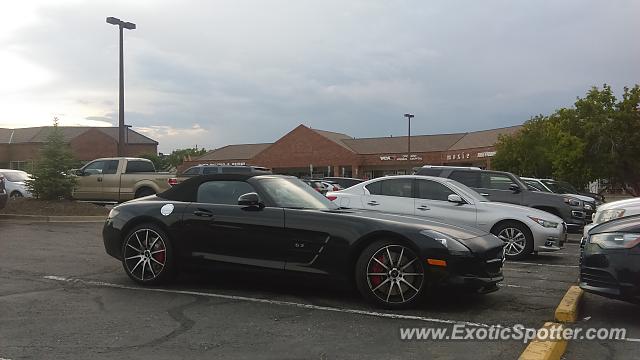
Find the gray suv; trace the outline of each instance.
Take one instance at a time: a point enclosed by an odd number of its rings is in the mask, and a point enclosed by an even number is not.
[[[457,181],[475,190],[492,201],[516,204],[539,209],[553,214],[562,218],[571,232],[580,232],[585,224],[584,203],[580,200],[570,196],[528,190],[528,186],[522,182],[519,177],[511,173],[475,168],[440,166],[425,166],[417,170],[416,174],[420,175],[444,177]]]

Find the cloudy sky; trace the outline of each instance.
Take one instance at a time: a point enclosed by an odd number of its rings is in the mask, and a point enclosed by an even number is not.
[[[609,83],[617,90],[640,82],[640,20],[640,1],[533,1],[417,1],[389,0],[310,1],[229,0],[221,1],[171,0],[86,0],[38,1],[22,0],[3,3],[3,19],[0,23],[0,127],[48,126],[56,115],[63,125],[111,126],[117,124],[117,28],[104,22],[108,15],[137,23],[138,29],[125,32],[126,122],[160,142],[160,151],[193,146],[212,148],[234,143],[272,142],[301,123],[315,128],[347,133],[355,137],[406,135],[405,111],[415,113],[411,132],[421,134],[477,130],[518,124],[535,115],[569,105],[592,86]]]

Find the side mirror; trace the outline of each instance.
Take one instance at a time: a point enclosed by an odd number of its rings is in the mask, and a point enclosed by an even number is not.
[[[455,194],[449,194],[447,200],[450,202],[460,204],[466,203],[465,202],[459,195]]]
[[[519,193],[521,191],[520,187],[516,184],[512,184],[509,186],[509,190],[513,191],[513,193]]]
[[[80,169],[71,169],[71,173],[77,176],[84,176],[84,171]]]
[[[238,199],[238,205],[241,206],[252,208],[256,208],[260,209],[264,208],[264,204],[261,202],[259,197],[257,193],[253,192],[249,193],[248,193],[241,195]]]

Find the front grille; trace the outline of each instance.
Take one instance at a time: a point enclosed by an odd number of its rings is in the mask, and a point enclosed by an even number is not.
[[[590,286],[598,287],[611,288],[619,288],[619,283],[612,275],[605,271],[595,269],[587,268],[583,268],[580,273],[580,280]]]

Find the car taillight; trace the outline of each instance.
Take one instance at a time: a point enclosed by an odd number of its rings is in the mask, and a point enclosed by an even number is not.
[[[331,201],[333,201],[337,199],[337,196],[330,195],[326,197]]]
[[[174,186],[178,184],[178,179],[176,178],[169,178],[167,181],[170,186]]]

